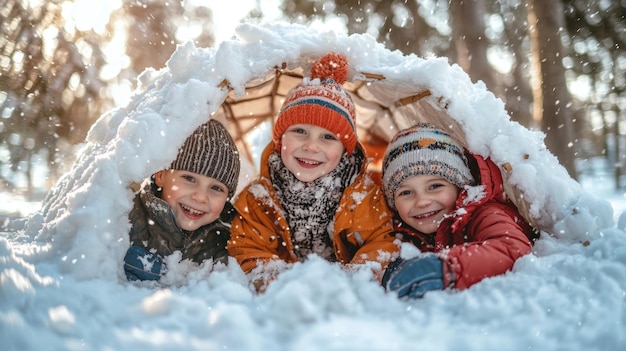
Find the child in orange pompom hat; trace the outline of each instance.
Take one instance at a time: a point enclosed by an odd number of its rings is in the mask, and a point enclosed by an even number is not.
[[[246,187],[234,203],[239,215],[234,219],[228,249],[230,255],[236,259],[259,291],[264,290],[268,282],[292,263],[304,261],[309,255],[317,255],[329,261],[351,266],[375,262],[374,271],[380,275],[399,250],[392,234],[391,215],[379,186],[366,173],[368,162],[365,151],[356,134],[355,107],[350,95],[342,86],[348,76],[348,60],[338,53],[330,53],[316,61],[311,70],[311,75],[288,93],[276,121],[273,132],[273,141],[269,143],[262,154],[260,176]]]

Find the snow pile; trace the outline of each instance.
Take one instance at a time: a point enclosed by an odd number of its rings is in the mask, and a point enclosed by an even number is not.
[[[426,348],[432,350],[480,350],[502,348],[556,350],[620,349],[626,345],[622,331],[626,323],[625,295],[626,287],[626,233],[614,228],[611,204],[587,194],[546,149],[541,135],[509,121],[503,104],[480,84],[473,84],[458,66],[450,66],[444,58],[424,59],[387,50],[368,35],[341,36],[296,25],[274,24],[259,26],[239,25],[236,39],[222,43],[218,48],[201,49],[190,43],[179,47],[163,69],[146,71],[139,77],[140,85],[128,105],[106,113],[92,126],[86,145],[74,165],[50,192],[39,212],[24,220],[21,230],[0,236],[0,339],[6,350],[69,349],[131,349],[152,347],[157,349],[306,350],[398,350]],[[532,216],[546,233],[537,243],[534,254],[522,258],[511,273],[486,280],[462,293],[435,292],[418,301],[400,301],[371,281],[371,272],[348,273],[318,258],[296,265],[273,283],[265,294],[258,296],[247,287],[245,278],[233,259],[227,268],[177,262],[175,255],[168,258],[168,266],[174,268],[163,284],[148,282],[133,284],[125,281],[121,263],[129,243],[127,214],[133,204],[129,185],[168,165],[187,135],[217,110],[229,91],[220,84],[226,79],[237,94],[244,95],[246,82],[264,76],[285,61],[289,67],[303,66],[302,57],[322,56],[330,50],[346,54],[355,72],[382,73],[389,82],[423,87],[446,100],[448,114],[462,127],[472,151],[510,165],[509,181],[523,193]]]

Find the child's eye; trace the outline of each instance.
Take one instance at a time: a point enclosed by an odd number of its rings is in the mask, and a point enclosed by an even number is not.
[[[193,176],[189,175],[182,175],[182,178],[190,182],[195,182],[195,178]]]
[[[296,127],[292,128],[291,127],[290,132],[291,132],[299,134],[306,134],[306,130],[302,128]]]
[[[215,186],[212,186],[212,190],[213,190],[217,192],[226,192],[226,188],[225,190],[222,186],[217,185],[213,185]]]
[[[403,190],[396,193],[396,195],[397,197],[409,195],[411,194],[411,191],[409,190]]]
[[[328,140],[338,140],[336,136],[333,134],[324,134],[323,137],[323,139]]]
[[[430,190],[435,190],[444,186],[444,184],[438,183],[434,183],[436,184],[431,184],[429,187]]]

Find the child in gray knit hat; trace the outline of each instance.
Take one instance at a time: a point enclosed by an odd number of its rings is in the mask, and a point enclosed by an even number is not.
[[[130,237],[131,245],[124,258],[124,269],[128,280],[159,280],[165,272],[163,258],[177,251],[181,251],[183,258],[199,263],[207,259],[227,264],[228,254],[226,246],[230,236],[230,225],[235,214],[235,210],[229,201],[236,191],[240,168],[239,154],[235,142],[221,123],[211,119],[196,129],[186,140],[179,150],[177,157],[167,169],[159,171],[143,182],[141,189],[134,198],[134,206],[129,215],[131,224]]]
[[[468,152],[444,130],[429,124],[418,124],[396,134],[388,145],[383,161],[382,179],[385,197],[390,208],[394,213],[394,229],[402,240],[414,244],[421,252],[418,256],[407,259],[399,258],[387,267],[382,282],[386,290],[396,292],[399,297],[416,298],[422,297],[428,291],[452,288],[459,290],[467,288],[485,278],[502,274],[511,269],[518,258],[531,252],[531,246],[536,234],[504,192],[503,181],[499,168],[490,160]]]

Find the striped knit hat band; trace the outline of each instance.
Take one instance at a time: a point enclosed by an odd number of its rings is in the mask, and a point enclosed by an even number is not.
[[[352,154],[357,142],[355,122],[355,106],[349,94],[343,87],[348,71],[346,57],[336,53],[330,53],[316,61],[311,70],[311,79],[305,78],[302,83],[291,90],[287,95],[275,124],[273,134],[273,140],[278,152],[281,148],[281,138],[286,129],[295,124],[309,124],[319,126],[332,132],[343,142],[348,154]]]
[[[177,158],[170,164],[170,169],[187,171],[203,175],[217,180],[226,185],[229,191],[229,198],[232,198],[237,188],[238,181],[240,170],[240,164],[239,153],[235,143],[231,136],[223,125],[216,120],[211,119],[197,128],[186,140],[181,148],[179,149]]]
[[[474,182],[463,149],[454,139],[445,132],[432,125],[421,123],[397,133],[388,145],[383,161],[383,185],[387,202],[391,208],[395,210],[394,194],[403,181],[413,176],[420,175],[433,175],[438,176],[461,188]]]

